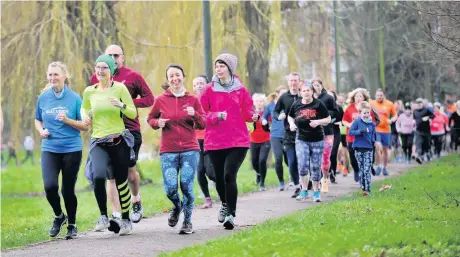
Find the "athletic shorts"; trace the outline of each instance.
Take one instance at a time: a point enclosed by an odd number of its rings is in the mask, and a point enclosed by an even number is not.
[[[130,160],[129,168],[135,167],[138,159],[140,148],[142,144],[142,136],[140,131],[130,131],[134,138],[134,144],[133,148],[135,155],[135,156],[134,160]],[[110,168],[107,172],[107,179],[110,180],[114,179],[114,175],[112,170]]]
[[[398,149],[401,145],[400,141],[399,134],[391,134],[391,136],[392,146],[396,149]]]
[[[342,147],[346,147],[345,148],[347,147],[346,135],[342,135],[341,133],[341,143]]]
[[[389,133],[383,133],[377,132],[377,141],[381,143],[384,148],[389,148],[391,145],[391,134]]]

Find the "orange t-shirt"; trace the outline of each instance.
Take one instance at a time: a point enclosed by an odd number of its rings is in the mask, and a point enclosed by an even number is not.
[[[396,117],[397,113],[396,109],[391,101],[385,99],[384,101],[380,103],[375,100],[371,100],[371,106],[375,109],[379,116],[380,122],[378,126],[376,126],[376,131],[380,133],[390,133],[390,124],[388,124],[387,120],[391,117]]]

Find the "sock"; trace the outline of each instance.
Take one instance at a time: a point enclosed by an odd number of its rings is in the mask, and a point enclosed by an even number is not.
[[[112,215],[113,218],[121,218],[121,212],[113,212]]]
[[[133,203],[140,202],[141,201],[140,196],[140,194],[136,195],[133,195],[132,193],[131,198],[132,196],[132,201]]]

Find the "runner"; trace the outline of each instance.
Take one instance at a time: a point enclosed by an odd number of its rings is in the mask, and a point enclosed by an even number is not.
[[[421,165],[424,159],[429,160],[430,143],[431,139],[430,140],[431,135],[430,128],[430,119],[434,119],[435,115],[426,107],[424,105],[423,99],[420,98],[416,99],[417,108],[414,112],[414,118],[416,122],[416,147],[418,156],[416,157],[416,161]]]
[[[122,48],[117,45],[111,45],[106,49],[105,54],[113,57],[116,63],[116,67],[112,79],[125,85],[127,88],[132,98],[136,108],[146,108],[153,105],[154,99],[152,93],[147,84],[141,75],[135,71],[124,66],[125,56]],[[140,124],[138,118],[138,114],[136,117],[131,119],[126,116],[123,116],[123,120],[126,127],[134,137],[134,145],[133,149],[135,153],[135,159],[130,162],[129,167],[128,180],[132,195],[132,207],[131,220],[135,223],[139,222],[143,215],[143,208],[141,203],[140,188],[141,179],[139,174],[136,170],[136,164],[142,142],[142,136],[140,130]],[[121,208],[117,192],[116,185],[113,174],[109,172],[108,174],[107,187],[107,192],[113,213],[112,216],[120,217]],[[91,79],[91,85],[97,84],[99,81],[95,72]]]
[[[319,100],[313,97],[314,91],[313,86],[305,82],[301,88],[301,101],[297,101],[293,103],[291,109],[288,114],[288,120],[291,131],[296,131],[296,140],[295,142],[299,173],[302,186],[302,190],[296,198],[296,200],[303,200],[308,198],[308,184],[310,180],[309,175],[313,183],[313,199],[316,203],[321,201],[320,191],[321,169],[321,165],[323,160],[324,142],[324,130],[323,126],[330,124],[331,120],[327,107]]]
[[[283,150],[284,125],[284,121],[280,120],[274,118],[274,109],[279,98],[283,94],[287,91],[283,85],[277,88],[272,102],[267,105],[264,112],[263,116],[262,125],[266,125],[269,124],[268,120],[271,120],[270,134],[270,138],[271,148],[273,152],[275,159],[275,169],[279,182],[279,191],[284,191],[285,187],[284,178],[283,161],[283,157],[288,166],[286,154]]]
[[[99,82],[86,88],[83,94],[82,115],[86,123],[92,123],[92,138],[85,170],[85,174],[89,182],[94,185],[94,192],[98,205],[101,214],[95,227],[95,231],[102,231],[107,228],[115,233],[128,234],[132,231],[132,225],[129,214],[131,199],[130,190],[128,184],[128,169],[131,162],[134,158],[134,152],[132,149],[134,142],[134,137],[125,127],[122,116],[134,119],[137,115],[133,100],[127,88],[121,83],[113,81],[112,77],[115,71],[115,62],[112,56],[106,55],[102,55],[97,58],[95,65],[96,75]],[[107,195],[105,187],[107,174],[108,172],[113,174],[117,188],[119,200],[121,204],[121,217],[115,215],[109,220],[107,214]]]
[[[455,151],[459,151],[460,141],[460,100],[455,103],[456,110],[457,111],[453,112],[449,119],[449,124],[451,127],[451,139],[453,143],[451,148]]]
[[[360,117],[354,120],[349,131],[349,135],[354,136],[353,147],[358,164],[362,188],[363,196],[367,196],[370,194],[371,178],[371,172],[374,143],[377,150],[380,148],[378,140],[377,142],[376,126],[370,114],[371,110],[371,106],[368,102],[364,101],[358,104],[358,108],[360,115]]]
[[[400,135],[402,143],[402,148],[404,153],[405,161],[409,164],[411,163],[413,143],[414,141],[414,134],[416,126],[416,123],[412,112],[410,103],[406,103],[405,108],[403,114],[399,115],[396,124],[396,129]]]
[[[212,208],[212,200],[210,196],[207,177],[212,181],[215,182],[215,177],[213,167],[210,160],[208,155],[204,151],[204,146],[205,130],[196,129],[195,132],[200,148],[200,158],[198,167],[197,172],[197,177],[198,183],[200,187],[205,198],[204,203],[201,207],[203,209]],[[201,95],[209,81],[207,75],[200,75],[192,81],[194,91],[197,96],[201,96]]]
[[[233,229],[235,225],[234,220],[236,213],[236,207],[238,192],[236,179],[238,171],[245,158],[250,144],[249,133],[245,122],[254,122],[258,121],[259,117],[253,110],[253,102],[250,93],[236,74],[237,58],[230,54],[225,53],[218,56],[214,61],[216,76],[215,74],[210,85],[206,88],[201,97],[201,102],[206,114],[205,150],[209,155],[215,171],[216,181],[216,188],[223,206],[219,209],[218,221],[223,224],[225,229]]]
[[[342,119],[339,126],[340,130],[340,143],[338,151],[337,160],[337,173],[342,173],[344,177],[348,175],[348,170],[350,161],[348,152],[346,134],[347,127],[343,124],[343,117],[344,113],[348,106],[345,102],[346,102],[346,98],[344,94],[339,94],[336,103],[338,107],[339,105],[339,111],[342,110]]]
[[[250,145],[251,161],[253,169],[256,171],[256,183],[259,187],[260,191],[266,191],[265,182],[267,171],[267,161],[270,151],[270,131],[267,124],[262,126],[262,120],[260,120],[250,125],[254,127],[254,130],[250,134]],[[255,93],[252,98],[253,98],[254,105],[256,113],[261,116],[263,115],[266,104],[266,98],[264,94]]]
[[[323,129],[325,137],[324,138],[324,143],[323,158],[321,167],[322,171],[321,192],[328,193],[328,187],[329,171],[331,164],[330,159],[334,142],[334,137],[333,124],[337,118],[338,114],[338,110],[333,96],[329,95],[324,87],[321,78],[314,78],[311,82],[317,99],[321,101],[326,107],[331,118],[331,123],[324,127]]]
[[[288,81],[289,91],[280,96],[276,104],[273,114],[274,119],[282,121],[284,119],[284,125],[285,131],[283,141],[283,147],[288,159],[288,164],[290,175],[295,187],[295,193],[290,197],[295,198],[299,195],[300,191],[299,176],[297,158],[296,154],[295,139],[296,133],[290,130],[290,126],[286,118],[291,108],[292,104],[296,101],[300,99],[299,92],[300,74],[296,72],[291,72],[288,77]]]
[[[342,119],[344,114],[343,109],[340,105],[337,104],[337,97],[336,93],[332,91],[328,91],[328,95],[329,94],[333,97],[335,102],[336,102],[337,112],[337,116],[334,122],[333,121],[333,126],[334,140],[330,158],[331,165],[329,171],[331,183],[336,183],[337,167],[337,161],[339,148],[341,140],[341,136],[340,129]]]
[[[82,158],[82,140],[80,135],[80,131],[88,131],[88,126],[82,120],[80,113],[82,98],[69,87],[69,73],[66,65],[61,62],[53,62],[48,65],[47,78],[49,83],[44,89],[38,98],[36,105],[35,124],[35,128],[39,132],[42,139],[41,148],[41,163],[43,182],[47,199],[54,212],[55,216],[49,232],[49,237],[55,237],[59,235],[62,227],[68,220],[66,239],[71,239],[77,236],[76,214],[77,208],[77,198],[75,194],[75,187]],[[59,174],[62,170],[62,180],[61,191],[68,217],[63,212],[61,207],[59,191]]]
[[[391,147],[393,150],[394,155],[394,159],[397,163],[401,163],[405,161],[404,160],[403,154],[401,151],[401,143],[399,134],[396,128],[396,122],[392,122],[390,126],[391,134]],[[404,111],[404,106],[403,101],[399,100],[394,103],[398,118]]]
[[[450,129],[448,122],[448,118],[445,114],[440,111],[441,107],[441,103],[438,102],[434,103],[434,113],[435,117],[431,120],[430,127],[431,137],[435,150],[435,156],[440,159],[443,144],[443,140],[445,135]]]
[[[376,100],[372,100],[370,103],[372,107],[376,110],[380,119],[380,123],[376,126],[377,138],[381,144],[382,148],[377,148],[375,152],[376,161],[377,167],[375,171],[378,177],[383,171],[383,175],[385,176],[389,175],[387,168],[390,156],[391,156],[391,136],[390,125],[396,121],[398,117],[397,112],[395,108],[393,103],[385,98],[384,90],[378,89],[375,94]]]
[[[184,220],[179,234],[190,234],[194,232],[191,220],[194,203],[194,194],[193,189],[195,173],[198,167],[200,147],[196,138],[195,129],[204,129],[205,123],[204,112],[198,98],[187,92],[184,86],[184,81],[186,77],[183,69],[180,65],[172,64],[166,68],[166,78],[170,87],[162,93],[156,100],[148,117],[148,122],[151,127],[156,130],[161,128],[162,132],[160,147],[160,158],[165,190],[167,196],[174,205],[170,212],[168,219],[168,225],[173,228],[177,225],[181,211],[184,210]],[[178,179],[180,182],[180,186],[183,196],[183,204],[178,193]]]

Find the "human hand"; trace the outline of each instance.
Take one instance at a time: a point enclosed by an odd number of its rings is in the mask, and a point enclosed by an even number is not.
[[[281,113],[278,118],[278,120],[282,120],[286,119],[286,114],[285,113]]]
[[[194,108],[189,106],[188,108],[187,106],[185,110],[189,116],[193,116],[195,115],[195,111]]]
[[[123,104],[122,102],[114,97],[109,97],[110,104],[111,104],[116,107],[121,108],[122,108]]]

